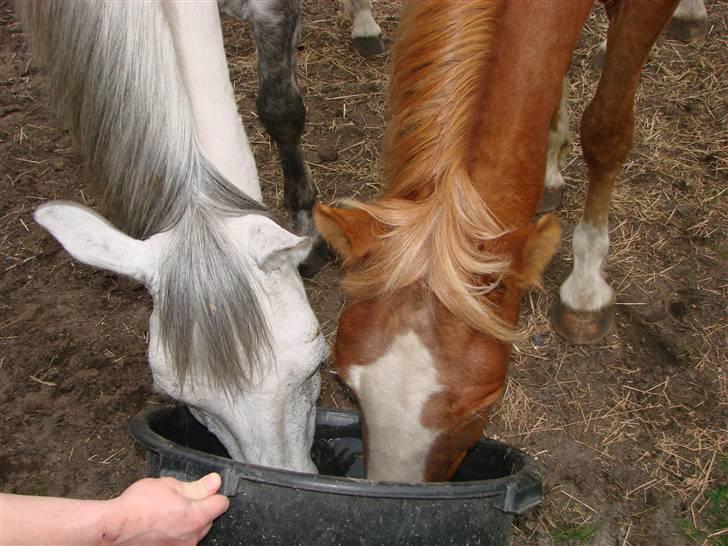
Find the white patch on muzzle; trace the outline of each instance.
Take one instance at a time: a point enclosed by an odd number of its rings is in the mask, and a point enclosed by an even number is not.
[[[366,420],[368,439],[367,480],[406,481],[423,481],[427,455],[440,431],[427,428],[421,422],[422,409],[432,395],[442,390],[432,356],[429,351],[413,331],[395,338],[388,351],[380,358],[369,364],[350,368],[348,382],[356,392]]]

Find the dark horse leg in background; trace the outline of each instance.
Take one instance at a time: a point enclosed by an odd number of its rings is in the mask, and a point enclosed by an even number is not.
[[[298,268],[304,277],[314,275],[328,260],[328,247],[316,230],[311,216],[317,193],[309,170],[304,160],[300,142],[305,122],[305,107],[296,82],[296,66],[300,16],[300,0],[272,0],[249,2],[233,1],[219,3],[223,12],[241,18],[246,18],[251,22],[258,55],[259,85],[256,104],[258,114],[263,125],[275,143],[280,155],[284,178],[284,203],[289,215],[293,230],[297,235],[313,237],[314,246],[308,257]]]
[[[303,276],[312,276],[324,265],[328,257],[327,246],[316,230],[312,218],[312,210],[316,200],[316,190],[309,170],[304,160],[300,143],[305,121],[305,107],[296,82],[296,64],[299,33],[299,21],[300,0],[269,0],[262,9],[258,9],[259,4],[251,2],[249,6],[249,15],[258,52],[259,86],[256,104],[259,117],[278,148],[284,176],[284,202],[296,234],[313,237],[314,247],[299,269]]]

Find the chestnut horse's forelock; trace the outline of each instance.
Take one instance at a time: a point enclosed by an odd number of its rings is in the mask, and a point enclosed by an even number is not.
[[[349,202],[350,206],[365,210],[382,225],[384,233],[369,255],[347,273],[342,285],[354,298],[386,294],[422,279],[451,312],[477,330],[504,340],[514,340],[513,327],[501,318],[486,295],[508,269],[508,257],[483,251],[483,244],[501,237],[508,230],[490,211],[474,179],[473,142],[482,121],[472,113],[482,107],[488,62],[493,46],[495,29],[502,2],[477,3],[445,0],[436,2],[408,2],[403,10],[393,51],[394,67],[389,90],[389,122],[383,151],[387,187],[382,198],[370,203]]]

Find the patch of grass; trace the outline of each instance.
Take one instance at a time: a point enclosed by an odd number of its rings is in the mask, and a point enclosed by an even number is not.
[[[32,496],[44,496],[47,494],[45,493],[46,489],[44,487],[38,484],[29,484],[26,490],[21,494]]]
[[[705,495],[709,502],[705,519],[706,523],[715,530],[728,528],[728,484],[722,484],[717,487],[707,490]]]
[[[693,542],[700,545],[705,534],[701,530],[694,526],[692,522],[686,519],[682,519],[677,522],[679,531]]]
[[[702,514],[701,528],[696,527],[692,522],[685,520],[678,521],[678,527],[681,533],[697,544],[711,544],[717,546],[728,546],[728,534],[710,536],[722,530],[728,529],[728,484],[726,478],[728,474],[728,457],[721,459],[719,474],[723,475],[719,483],[713,487],[707,489],[704,494],[707,504]]]
[[[573,542],[584,544],[594,537],[601,527],[601,524],[581,524],[566,523],[555,526],[549,531],[554,542],[558,544]]]

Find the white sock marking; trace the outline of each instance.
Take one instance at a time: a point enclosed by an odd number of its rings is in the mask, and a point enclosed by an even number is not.
[[[683,20],[707,21],[707,11],[703,0],[681,0],[681,1],[673,13],[673,18]]]
[[[582,220],[577,226],[574,232],[573,239],[574,264],[572,272],[560,288],[560,298],[562,302],[572,309],[582,311],[593,311],[604,308],[612,302],[614,293],[602,276],[601,266],[608,252],[609,242],[607,227],[599,228],[594,227]]]
[[[376,37],[381,35],[381,28],[376,22],[371,13],[371,4],[369,0],[344,0],[345,13],[352,19],[352,31],[351,38],[370,37]]]

